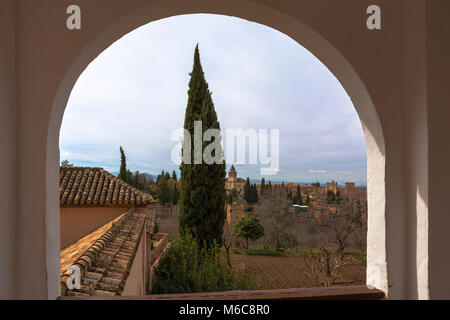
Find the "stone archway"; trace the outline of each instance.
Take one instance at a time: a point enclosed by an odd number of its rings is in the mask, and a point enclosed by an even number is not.
[[[317,31],[306,23],[272,8],[248,1],[232,0],[222,3],[200,0],[189,1],[179,0],[154,1],[136,9],[135,7],[110,24],[84,45],[70,66],[65,72],[54,98],[48,126],[46,148],[46,205],[45,222],[47,286],[48,298],[54,298],[58,295],[59,281],[59,264],[54,263],[59,260],[59,203],[58,198],[59,132],[65,108],[71,91],[77,79],[91,61],[110,45],[122,36],[143,25],[156,20],[176,15],[194,13],[209,13],[235,16],[269,26],[287,35],[307,49],[326,65],[340,82],[350,97],[361,120],[366,141],[368,162],[367,166],[368,200],[368,212],[367,283],[387,292],[388,288],[388,276],[386,246],[385,187],[385,145],[381,122],[368,90],[355,69],[344,55]]]

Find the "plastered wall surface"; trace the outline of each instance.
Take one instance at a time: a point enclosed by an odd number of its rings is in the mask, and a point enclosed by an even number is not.
[[[448,171],[450,127],[445,120],[450,118],[448,103],[448,56],[449,22],[442,13],[450,10],[448,1],[401,0],[397,1],[333,0],[274,1],[270,0],[189,1],[175,0],[77,0],[82,12],[81,30],[67,30],[66,25],[66,7],[73,3],[63,0],[16,1],[4,0],[0,12],[0,59],[1,161],[1,260],[1,297],[34,298],[55,298],[58,292],[59,218],[58,184],[59,130],[69,94],[79,75],[92,60],[117,39],[136,28],[154,20],[175,15],[200,12],[231,15],[264,24],[285,33],[316,55],[339,80],[351,98],[363,124],[367,144],[369,216],[368,243],[368,283],[388,292],[389,298],[411,298],[448,297],[450,259],[442,253],[442,244],[449,241],[449,233],[442,227],[447,224],[449,208],[444,193],[450,175]],[[382,30],[369,30],[365,27],[367,6],[377,3],[382,11]]]

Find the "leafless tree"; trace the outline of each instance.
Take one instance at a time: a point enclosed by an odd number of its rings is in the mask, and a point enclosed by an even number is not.
[[[352,235],[359,230],[365,230],[366,223],[363,214],[364,211],[360,201],[347,200],[341,201],[341,206],[343,209],[343,213],[337,213],[329,214],[329,216],[321,219],[320,223],[325,229],[330,231],[325,233],[329,242],[337,246],[336,253],[343,260],[345,250],[349,245]]]
[[[301,266],[303,273],[315,281],[316,286],[322,286],[329,287],[336,283],[339,278],[340,280],[342,267],[350,263],[350,258],[341,257],[338,255],[333,255],[331,249],[323,245],[318,248],[318,252],[314,252],[311,248],[306,256],[303,260],[303,265]]]
[[[230,248],[232,244],[233,238],[233,231],[231,225],[227,222],[225,222],[224,228],[224,232],[222,238],[223,245],[225,249],[226,255],[227,264],[231,267]]]
[[[260,218],[263,225],[268,224],[275,241],[275,247],[278,251],[280,248],[280,233],[287,230],[285,229],[291,225],[291,216],[288,210],[291,204],[291,200],[288,199],[286,188],[280,186],[272,187],[272,190],[267,190],[262,194],[259,205],[257,206],[255,214]],[[266,225],[264,230],[268,230]]]

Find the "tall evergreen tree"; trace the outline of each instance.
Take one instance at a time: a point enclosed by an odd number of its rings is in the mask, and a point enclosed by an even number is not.
[[[172,203],[173,205],[177,205],[178,203],[179,197],[179,193],[177,189],[177,185],[178,184],[174,183],[174,187],[172,197]]]
[[[305,199],[305,204],[309,206],[310,204],[310,198],[309,193],[307,193],[306,200]]]
[[[251,201],[251,186],[249,177],[247,177],[247,179],[243,189],[243,196],[244,200],[246,200],[249,204]]]
[[[128,174],[126,166],[126,157],[123,149],[121,145],[120,147],[121,163],[120,170],[118,176],[118,178],[124,181],[124,182],[128,182]]]
[[[257,203],[258,201],[258,193],[256,184],[253,184],[252,191],[252,203]]]
[[[183,161],[180,167],[181,173],[180,213],[179,220],[181,232],[190,230],[201,246],[204,242],[209,248],[215,241],[220,244],[226,215],[225,210],[226,193],[225,188],[225,162],[209,164],[203,163],[195,165],[194,158],[194,125],[194,121],[202,121],[202,134],[209,129],[220,129],[220,126],[209,89],[201,65],[198,44],[195,49],[193,68],[189,84],[188,99],[185,117],[184,128],[190,133],[190,137],[184,137],[182,155],[183,153]],[[223,160],[223,151],[221,145],[221,136],[213,139],[219,139],[218,143],[213,155]],[[202,147],[202,152],[210,142],[203,142]],[[184,163],[185,158],[190,156],[191,163]],[[187,140],[192,137],[189,150]]]
[[[177,180],[177,175],[175,171],[176,170],[173,170],[172,175],[172,180],[173,178],[176,182]]]
[[[157,197],[159,201],[159,202],[163,204],[163,207],[166,203],[170,203],[171,199],[171,193],[166,179],[165,178],[161,178],[159,182],[157,188]]]
[[[127,179],[125,181],[131,185],[133,184],[134,179],[134,175],[128,168],[127,170]]]
[[[262,178],[261,182],[260,193],[262,195],[266,186],[265,185],[265,178]]]
[[[300,185],[297,185],[297,192],[295,198],[295,203],[299,205],[302,205],[303,203],[301,194]]]
[[[163,169],[160,174],[157,176],[156,183],[157,185],[160,181],[160,180],[165,178],[165,172]]]
[[[133,182],[132,184],[135,188],[140,189],[141,189],[142,185],[141,187],[141,180],[140,173],[139,171],[135,171],[133,175]]]

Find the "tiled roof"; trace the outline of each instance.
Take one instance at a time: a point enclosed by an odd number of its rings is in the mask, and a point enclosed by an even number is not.
[[[88,250],[91,245],[108,231],[112,227],[113,223],[117,222],[125,213],[110,221],[96,230],[85,236],[74,243],[65,248],[61,250],[60,255],[60,267],[62,272],[61,275],[63,275],[66,270],[85,252]]]
[[[152,202],[153,197],[133,187],[101,168],[83,167],[60,167],[59,180],[60,178],[60,205],[64,207],[106,206],[123,207],[137,207],[146,206]]]
[[[145,232],[145,227],[146,215],[131,209],[113,222],[108,230],[97,238],[73,263],[79,266],[81,271],[81,290],[67,290],[66,282],[70,274],[63,269],[63,274],[61,278],[61,295],[78,296],[102,295],[112,296],[121,294],[123,290],[142,236],[142,232]],[[80,245],[78,242],[61,251],[61,264],[67,269],[72,263],[65,263],[72,258],[65,255],[73,255],[76,247]],[[98,231],[104,227],[93,232],[99,235]]]

